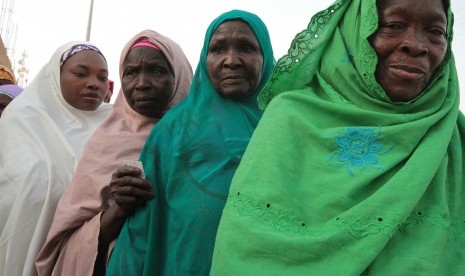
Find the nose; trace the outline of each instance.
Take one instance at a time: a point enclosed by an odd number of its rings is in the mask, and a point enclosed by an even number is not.
[[[97,76],[90,76],[88,80],[87,85],[90,89],[94,90],[98,90],[99,88],[99,80]]]
[[[141,70],[137,77],[136,82],[135,88],[139,90],[144,90],[148,88],[149,86],[149,82],[147,78],[149,78],[150,77],[148,73],[147,73],[143,70]]]
[[[406,33],[406,34],[400,46],[402,51],[412,56],[418,56],[423,55],[428,53],[428,47],[427,38],[423,35],[417,30],[411,30]]]
[[[223,63],[223,66],[230,68],[236,68],[240,66],[241,66],[242,62],[240,56],[236,51],[232,50],[231,50],[226,53],[225,59]]]

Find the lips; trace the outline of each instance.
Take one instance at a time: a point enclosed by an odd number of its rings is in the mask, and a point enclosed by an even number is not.
[[[221,79],[222,82],[230,83],[234,83],[241,82],[245,79],[245,77],[241,75],[226,75],[228,76],[223,76]]]
[[[154,102],[158,101],[158,99],[151,97],[137,97],[139,98],[134,98],[134,102],[141,103],[150,102]]]
[[[424,77],[426,73],[426,70],[422,68],[415,66],[403,64],[395,64],[389,66],[390,71],[395,75],[400,78],[408,80],[416,80],[420,79]]]
[[[90,101],[100,101],[101,99],[98,93],[94,93],[90,92],[88,93],[84,93],[82,96],[83,99]]]

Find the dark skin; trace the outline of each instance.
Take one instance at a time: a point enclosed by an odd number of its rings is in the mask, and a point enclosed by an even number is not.
[[[153,118],[160,118],[166,109],[173,95],[174,87],[174,74],[168,61],[161,51],[148,47],[136,47],[130,51],[125,59],[122,79],[121,83],[125,97],[132,109],[145,116]]]
[[[13,84],[14,84],[11,80],[5,79],[0,79],[0,85]]]
[[[157,118],[166,110],[174,91],[174,75],[170,66],[166,58],[161,51],[146,47],[138,47],[131,50],[123,62],[123,74],[121,84],[123,92],[131,108],[140,114],[148,117]],[[111,195],[115,203],[110,206],[101,216],[101,221],[99,239],[99,247],[98,254],[95,266],[94,275],[103,275],[105,270],[105,258],[110,243],[115,240],[128,216],[134,213],[134,211],[146,204],[147,200],[153,199],[154,195],[151,182],[141,178],[141,170],[135,167],[125,165],[118,168],[113,175],[109,185]]]
[[[60,84],[63,97],[69,104],[75,108],[86,111],[93,111],[97,109],[103,101],[103,99],[108,90],[108,73],[107,62],[100,53],[92,50],[83,50],[70,57],[62,66],[60,72]]]
[[[0,94],[0,118],[2,114],[7,105],[13,100],[12,98],[6,95],[2,94]]]
[[[447,40],[446,36],[447,20],[443,0],[378,0],[379,27],[375,34],[370,38],[370,42],[379,57],[376,72],[376,79],[392,101],[399,102],[413,100],[425,90],[431,81],[440,65],[447,51]]]
[[[248,96],[258,87],[261,77],[261,72],[263,65],[263,56],[257,39],[254,33],[248,24],[240,20],[231,20],[223,23],[216,29],[210,41],[208,51],[206,63],[210,79],[213,86],[218,93],[227,98],[236,99],[240,99]]]

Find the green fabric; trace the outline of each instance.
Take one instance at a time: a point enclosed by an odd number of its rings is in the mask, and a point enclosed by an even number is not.
[[[448,10],[448,52],[436,76],[428,88],[413,101],[402,103],[392,103],[377,83],[374,75],[377,58],[367,39],[377,28],[376,0],[339,1],[313,17],[307,29],[296,36],[287,55],[279,60],[269,81],[259,97],[263,107],[267,106],[233,179],[228,200],[218,230],[212,266],[212,275],[461,275],[465,275],[465,199],[463,150],[465,121],[459,110],[459,89],[455,64],[451,50],[453,15]]]
[[[162,119],[153,129],[142,151],[140,160],[143,162],[146,176],[153,184],[156,197],[127,220],[120,234],[109,264],[107,275],[208,275],[210,270],[214,241],[221,214],[225,204],[233,175],[262,113],[257,104],[258,91],[263,88],[270,76],[275,63],[269,33],[264,23],[255,15],[244,11],[234,10],[222,14],[212,22],[206,32],[203,48],[188,97],[169,112]],[[239,19],[247,22],[255,34],[260,45],[264,60],[262,71],[262,79],[253,94],[241,101],[228,100],[219,95],[212,86],[207,73],[206,60],[209,42],[214,32],[221,23],[234,19]]]

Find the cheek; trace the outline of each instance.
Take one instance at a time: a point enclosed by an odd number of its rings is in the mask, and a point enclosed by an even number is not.
[[[109,89],[109,87],[108,83],[102,83],[99,87],[100,94],[103,96],[105,96],[107,93]]]
[[[158,82],[159,91],[162,93],[163,93],[162,98],[167,100],[171,99],[172,94],[174,90],[174,79],[168,79],[162,82]],[[156,85],[155,87],[157,87]]]
[[[219,65],[219,62],[216,62],[212,59],[214,58],[210,58],[207,56],[206,64],[208,73],[211,80],[212,81],[220,75],[221,75],[221,69],[218,69]]]
[[[433,52],[432,50],[432,58],[433,56],[431,63],[433,74],[434,74],[441,64],[446,55],[447,49],[446,47],[442,47],[444,48],[439,48]]]
[[[263,59],[258,59],[254,66],[255,67],[254,72],[256,85],[258,85],[261,79],[261,74],[263,66]]]

